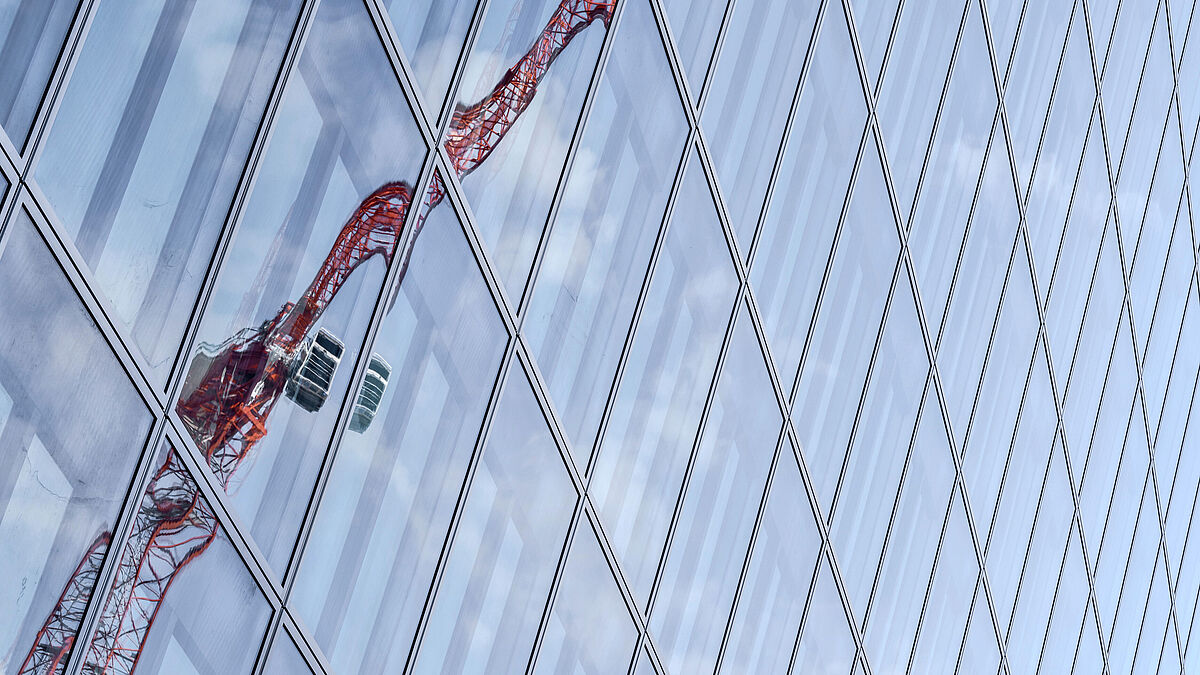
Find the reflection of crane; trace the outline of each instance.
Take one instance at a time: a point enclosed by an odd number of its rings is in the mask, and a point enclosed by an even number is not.
[[[195,357],[176,410],[221,485],[226,488],[237,469],[266,431],[267,419],[282,392],[310,411],[322,406],[343,348],[339,341],[323,329],[311,338],[307,336],[354,269],[377,254],[392,262],[414,194],[408,182],[387,183],[365,198],[346,222],[319,271],[299,301],[285,304],[276,315],[256,328],[244,329],[220,345],[204,348]],[[86,653],[85,673],[131,673],[136,667],[145,639],[166,593],[179,571],[210,546],[218,530],[217,519],[174,449],[153,476],[134,517],[133,531],[121,552],[114,582],[99,616],[96,634]],[[455,109],[444,145],[454,171],[461,177],[476,169],[491,153],[533,100],[540,80],[574,36],[598,20],[609,26],[617,0],[563,0],[532,46],[480,102]],[[112,536],[104,532],[91,545],[45,623],[19,673],[25,675],[62,673]],[[373,417],[391,368],[376,356],[371,362],[351,427],[361,431]],[[415,220],[413,240],[429,214],[445,197],[446,186],[435,172]],[[412,245],[402,253],[400,275],[405,274]]]

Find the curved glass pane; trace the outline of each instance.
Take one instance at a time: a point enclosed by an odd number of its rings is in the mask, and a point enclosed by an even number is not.
[[[63,226],[148,363],[155,383],[162,386],[176,360],[181,343],[299,11],[300,0],[131,0],[100,3],[33,173]]]

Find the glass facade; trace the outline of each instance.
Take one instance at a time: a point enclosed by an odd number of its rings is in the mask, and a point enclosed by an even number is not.
[[[0,579],[0,672],[24,675],[386,673],[546,673],[566,675],[740,673],[1180,673],[1200,670],[1200,536],[1190,536],[1200,496],[1200,225],[1189,185],[1200,121],[1200,2],[1162,0],[0,0]]]

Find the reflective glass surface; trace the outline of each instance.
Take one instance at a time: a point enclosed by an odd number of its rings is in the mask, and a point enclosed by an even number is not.
[[[546,625],[534,672],[562,675],[620,672],[628,668],[637,631],[591,525],[585,520],[579,524]]]
[[[479,135],[486,162],[474,163],[466,157],[459,174],[482,236],[489,246],[499,274],[513,299],[521,297],[578,120],[588,83],[595,68],[606,25],[596,19],[561,50],[535,88],[522,92],[529,97],[514,120],[495,125],[486,132],[451,121],[450,134]],[[545,35],[548,22],[554,22],[558,5],[552,0],[500,0],[490,2],[456,94],[456,110],[466,110],[494,96],[513,96],[520,83],[506,77],[506,72],[531,58],[531,50]]]
[[[392,369],[374,418],[361,432],[352,427],[343,434],[299,572],[294,593],[297,609],[336,668],[347,671],[386,672],[403,666],[455,507],[454,499],[463,485],[505,344],[503,327],[453,211],[446,204],[434,212],[422,230],[395,301],[384,318],[372,355]]]
[[[392,18],[392,24],[416,77],[425,95],[425,102],[433,109],[425,111],[435,118],[447,92],[468,31],[472,16],[478,2],[469,0],[388,0],[385,4]]]
[[[238,552],[225,535],[209,500],[202,494],[188,467],[169,443],[164,443],[155,459],[124,547],[120,550],[115,576],[97,619],[97,626],[87,650],[84,672],[123,672],[212,675],[252,671],[270,618],[270,608]]]
[[[819,3],[808,0],[747,0],[735,3],[722,50],[717,60],[702,115],[730,219],[743,257],[749,251],[768,182],[808,48]]]
[[[202,3],[191,0],[136,0],[99,3],[34,173],[62,225],[120,319],[129,328],[158,385],[163,385],[174,362],[280,65],[287,42],[299,12],[300,0],[218,0]]]
[[[415,668],[416,673],[513,672],[522,670],[530,657],[541,614],[568,530],[576,494],[528,382],[522,374],[511,370],[478,467],[474,474],[443,577],[436,595]]]
[[[619,34],[584,131],[579,154],[568,175],[564,195],[546,247],[546,259],[539,269],[523,328],[556,404],[580,464],[587,464],[627,332],[611,328],[630,324],[686,138],[686,125],[649,9],[642,1],[628,4]]]
[[[313,672],[302,655],[294,640],[281,630],[273,642],[263,670],[264,675],[302,675]]]
[[[381,46],[357,37],[371,28],[366,10],[351,0],[323,2],[277,114],[274,136],[262,159],[259,176],[203,317],[176,410],[278,573],[285,570],[342,401],[351,387],[353,369],[405,215],[424,151],[409,109]],[[422,240],[457,227],[450,209],[441,207],[427,219]],[[369,236],[377,245],[357,251],[352,241]],[[369,96],[373,105],[361,106],[355,101]],[[400,362],[388,356],[384,365],[398,367]],[[250,422],[240,405],[252,409]]]
[[[74,17],[81,3],[77,0],[7,0],[0,4],[0,57],[0,63],[6,64],[0,77],[0,125],[18,149],[25,144]]]
[[[712,669],[744,561],[776,446],[781,418],[748,315],[743,310],[738,317],[689,482],[657,592],[650,623],[670,672],[696,672]]]
[[[0,589],[0,671],[14,672],[43,667],[68,655],[96,582],[98,568],[110,546],[117,515],[151,425],[150,414],[26,214],[19,209],[0,239],[0,322],[4,327],[0,343],[0,571],[8,581]]]
[[[0,455],[0,670],[25,675],[88,673],[663,673],[1012,674],[1179,673],[1200,668],[1200,578],[1198,414],[1200,303],[1194,200],[1200,47],[1191,0],[488,0],[0,0],[0,167],[8,211],[0,218]]]
[[[643,311],[592,476],[590,492],[606,521],[609,538],[622,561],[635,596],[643,602],[647,599],[698,428],[705,401],[734,304],[737,280],[699,159],[694,155],[688,165]]]

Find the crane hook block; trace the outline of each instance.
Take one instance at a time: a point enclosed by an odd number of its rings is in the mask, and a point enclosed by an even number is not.
[[[370,361],[357,397],[352,418],[349,424],[349,430],[358,433],[363,433],[370,426],[378,411],[385,393],[391,372],[391,366],[379,354],[372,354]]]
[[[314,338],[305,343],[294,363],[284,393],[302,408],[310,412],[318,411],[328,398],[333,378],[344,351],[344,344],[330,332],[321,327]]]

